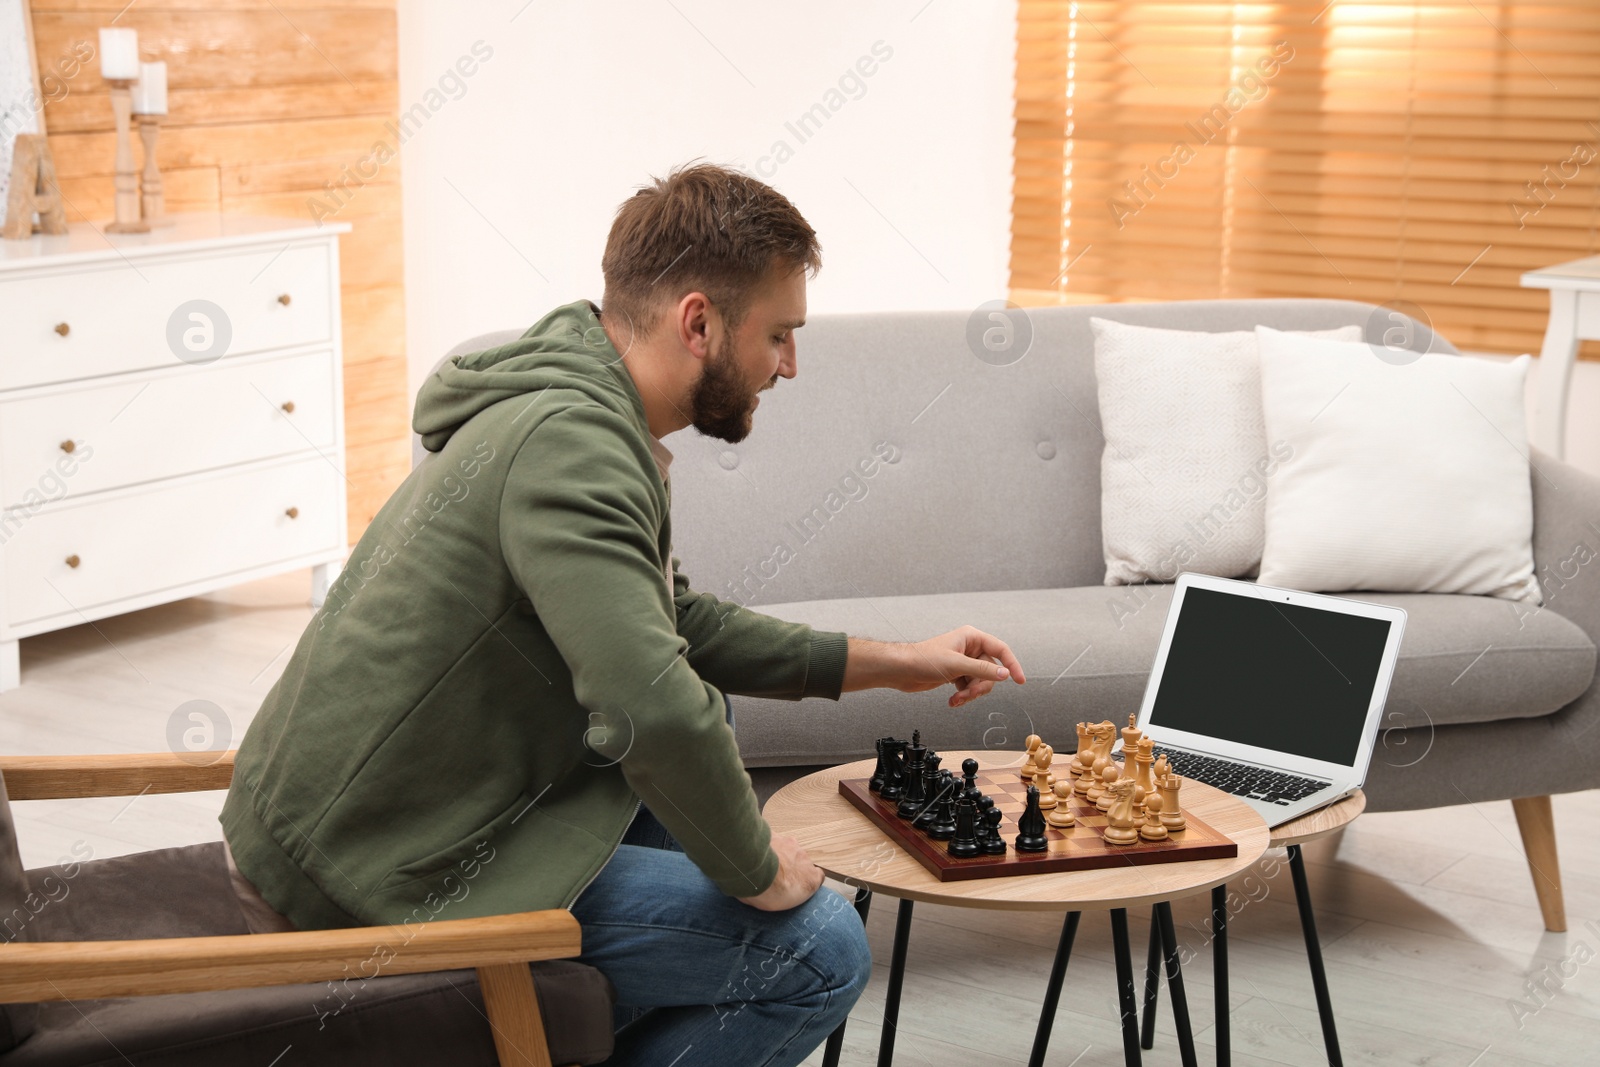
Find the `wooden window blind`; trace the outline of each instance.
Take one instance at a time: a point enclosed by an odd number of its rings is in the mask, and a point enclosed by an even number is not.
[[[1252,3],[1019,0],[1010,289],[1017,303],[1311,296],[1412,304],[1460,348],[1504,352],[1538,351],[1548,311],[1548,294],[1519,287],[1521,272],[1595,253],[1600,201],[1600,4],[1594,0]]]

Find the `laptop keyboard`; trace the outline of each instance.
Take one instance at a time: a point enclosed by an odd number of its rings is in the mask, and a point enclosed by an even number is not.
[[[1234,795],[1286,806],[1329,786],[1330,782],[1185,751],[1169,749],[1158,746],[1154,749],[1155,756],[1165,755],[1173,771],[1191,779],[1197,780]]]

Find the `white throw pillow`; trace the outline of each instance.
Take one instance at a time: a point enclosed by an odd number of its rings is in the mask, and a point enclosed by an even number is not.
[[[1102,455],[1102,526],[1107,585],[1173,581],[1181,570],[1190,570],[1225,577],[1252,577],[1258,572],[1264,544],[1263,500],[1268,480],[1294,453],[1285,443],[1268,440],[1262,417],[1258,344],[1253,330],[1212,333],[1144,327],[1091,316],[1101,422],[1106,445]],[[1352,341],[1361,339],[1362,328],[1354,325],[1310,334]]]
[[[1296,458],[1277,475],[1267,496],[1261,583],[1315,591],[1375,590],[1489,595],[1541,604],[1532,551],[1532,499],[1523,388],[1530,359],[1526,354],[1508,362],[1429,353],[1403,365],[1380,359],[1371,346],[1305,338],[1259,326],[1264,417],[1269,438],[1290,441]]]

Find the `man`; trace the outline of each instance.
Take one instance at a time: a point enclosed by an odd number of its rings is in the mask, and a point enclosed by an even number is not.
[[[815,232],[780,193],[734,171],[700,164],[646,186],[619,208],[604,253],[604,311],[583,300],[554,310],[512,343],[447,362],[419,391],[413,424],[433,456],[411,473],[374,519],[243,739],[221,819],[240,895],[263,929],[408,923],[556,907],[570,908],[583,926],[583,958],[610,976],[631,1021],[619,1031],[613,1064],[692,1064],[795,1065],[846,1017],[871,972],[861,923],[793,839],[769,831],[724,714],[724,692],[797,700],[871,687],[923,692],[953,682],[955,707],[1024,674],[1004,642],[968,627],[915,644],[886,644],[783,622],[693,591],[671,558],[667,434],[688,427],[733,443],[749,434],[760,392],[796,374],[795,332],[806,320],[806,280],[821,264]],[[620,845],[642,802],[682,850]]]

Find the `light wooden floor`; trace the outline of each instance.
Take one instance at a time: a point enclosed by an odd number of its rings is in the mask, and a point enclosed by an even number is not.
[[[1346,1062],[1459,1067],[1517,1064],[1576,1065],[1600,1060],[1600,795],[1592,791],[1555,800],[1571,932],[1544,933],[1508,803],[1360,817],[1339,844],[1313,843],[1306,853]],[[0,744],[9,753],[165,751],[170,719],[189,700],[210,700],[224,713],[236,743],[311,616],[308,573],[301,572],[25,640],[22,647],[23,688],[0,696]],[[911,944],[897,1060],[900,1064],[980,1067],[1025,1062],[1060,924],[1058,915],[1010,915],[919,905]],[[1241,1066],[1325,1063],[1287,869],[1245,904],[1230,926],[1231,1012],[1235,1062]],[[88,848],[97,859],[150,848],[218,839],[221,791],[194,795],[16,803],[24,863],[39,867]],[[1091,913],[1079,929],[1049,1063],[1090,1067],[1122,1063],[1107,918]],[[845,1064],[874,1063],[896,906],[879,900],[867,925],[878,967],[848,1029]],[[1202,897],[1174,906],[1181,937],[1194,956],[1186,975],[1203,1061],[1211,1062],[1211,976]],[[1157,1047],[1147,1063],[1178,1062],[1164,990]],[[1149,913],[1137,910],[1133,918],[1135,965],[1141,976]]]

